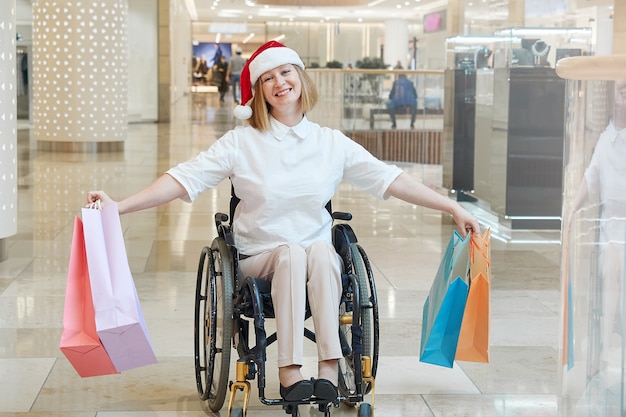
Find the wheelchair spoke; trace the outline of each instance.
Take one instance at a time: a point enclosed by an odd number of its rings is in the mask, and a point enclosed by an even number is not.
[[[228,387],[228,375],[230,359],[230,345],[232,330],[232,270],[230,252],[223,239],[216,238],[211,247],[203,249],[199,268],[196,295],[196,377],[200,399],[208,401],[209,408],[213,411],[219,411],[223,405]]]
[[[355,292],[346,295],[345,300],[340,307],[340,340],[345,357],[339,360],[340,373],[339,378],[339,388],[344,397],[353,397],[357,395],[368,393],[371,388],[370,383],[364,383],[360,390],[357,378],[361,378],[361,356],[371,357],[374,377],[378,351],[378,316],[372,272],[367,258],[363,250],[356,243],[350,243],[349,248],[349,263],[350,267],[348,271],[354,278],[354,285],[358,285],[358,297]],[[352,352],[354,342],[362,348],[357,352]],[[354,312],[350,320],[343,316],[350,311]],[[358,335],[353,335],[353,331],[358,331]]]

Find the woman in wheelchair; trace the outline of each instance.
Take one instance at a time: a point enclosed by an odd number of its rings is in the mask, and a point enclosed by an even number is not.
[[[278,372],[281,396],[287,401],[305,400],[311,397],[333,401],[337,398],[338,360],[343,357],[339,337],[338,311],[342,289],[340,260],[332,244],[331,231],[332,218],[324,206],[332,198],[342,179],[384,200],[392,196],[410,203],[450,213],[464,236],[468,230],[480,231],[478,221],[456,202],[430,189],[395,166],[382,162],[339,131],[323,127],[307,119],[306,114],[317,102],[317,90],[304,70],[304,64],[296,52],[275,41],[262,45],[250,58],[241,73],[242,104],[235,108],[235,117],[249,120],[247,125],[234,128],[193,159],[173,167],[147,187],[117,203],[120,214],[146,209],[179,199],[191,202],[201,194],[229,178],[239,202],[234,212],[232,230],[240,258],[239,265],[244,276],[259,277],[272,282],[271,296],[275,311],[278,349]],[[316,379],[309,379],[302,375],[305,308],[307,296],[315,329],[318,354],[318,374]],[[104,204],[116,202],[102,191],[92,191],[86,196],[89,203],[99,200]]]

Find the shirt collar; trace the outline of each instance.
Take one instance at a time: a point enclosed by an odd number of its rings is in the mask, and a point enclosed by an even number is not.
[[[290,127],[285,125],[274,118],[270,114],[270,132],[272,136],[281,141],[291,132],[299,138],[304,139],[308,134],[311,130],[312,124],[304,115],[301,121],[296,126]]]
[[[618,130],[615,126],[612,120],[611,120],[605,130],[604,134],[609,136],[607,137],[610,141],[613,145],[618,138],[622,140],[626,139],[626,128],[624,129]]]

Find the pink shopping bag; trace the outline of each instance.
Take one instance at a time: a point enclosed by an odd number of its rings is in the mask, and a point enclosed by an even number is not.
[[[112,374],[118,373],[100,340],[96,330],[94,307],[92,300],[85,248],[82,221],[77,216],[75,220],[68,273],[63,321],[63,330],[59,346],[63,353],[81,377],[87,377]]]
[[[92,294],[95,310],[96,326],[97,332],[114,364],[118,371],[123,371],[157,362],[149,336],[128,262],[117,205],[110,204],[100,209],[86,208],[82,209],[87,257]]]

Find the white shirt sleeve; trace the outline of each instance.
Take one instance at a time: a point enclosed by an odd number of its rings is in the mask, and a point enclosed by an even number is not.
[[[381,199],[387,199],[386,192],[391,183],[403,172],[400,168],[395,165],[386,163],[378,159],[360,145],[347,137],[340,132],[336,140],[343,140],[345,152],[344,179],[358,188],[375,196]]]
[[[217,141],[207,150],[198,154],[195,158],[177,165],[166,172],[178,181],[186,190],[189,198],[184,200],[192,203],[201,193],[216,186],[222,181],[230,176],[238,153],[237,139],[237,135],[235,131],[230,131],[223,136]]]

